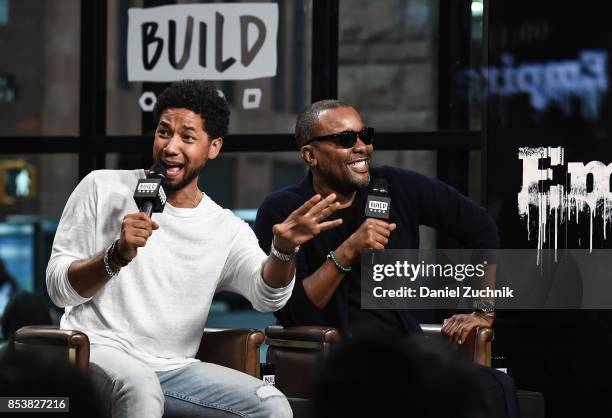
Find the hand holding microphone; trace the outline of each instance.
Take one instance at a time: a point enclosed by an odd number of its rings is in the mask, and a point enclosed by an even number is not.
[[[134,199],[139,208],[139,211],[145,213],[150,218],[153,212],[163,212],[164,207],[167,199],[162,183],[166,178],[166,165],[159,163],[155,163],[150,169],[145,179],[141,179],[138,181],[134,195]]]
[[[121,227],[121,234],[118,243],[118,252],[121,257],[127,261],[130,261],[136,257],[138,248],[145,246],[148,239],[152,234],[154,230],[158,229],[159,225],[153,221],[145,212],[140,212],[126,215],[123,219]]]
[[[388,190],[388,184],[386,180],[381,178],[373,179],[370,186],[366,203],[365,212],[366,219],[356,231],[349,237],[345,243],[350,251],[352,260],[358,257],[360,253],[370,249],[384,249],[388,243],[391,232],[397,227],[395,223],[388,223],[390,211],[390,198]]]
[[[139,212],[126,215],[123,219],[121,227],[121,234],[118,242],[118,246],[117,250],[120,257],[129,262],[137,255],[137,251],[139,247],[144,247],[148,239],[152,234],[153,231],[159,228],[158,224],[152,221],[151,217],[154,212],[162,212],[166,202],[166,195],[162,183],[166,176],[166,167],[162,164],[154,164],[150,169],[146,178],[138,181],[134,195],[134,198],[139,208]]]

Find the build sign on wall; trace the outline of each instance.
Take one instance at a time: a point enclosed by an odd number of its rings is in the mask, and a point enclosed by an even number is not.
[[[129,81],[166,82],[183,79],[244,80],[276,76],[277,59],[278,5],[274,3],[235,3],[224,4],[171,5],[145,9],[131,8],[128,12],[127,68]]]

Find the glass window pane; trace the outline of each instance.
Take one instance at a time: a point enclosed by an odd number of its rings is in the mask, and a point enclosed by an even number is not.
[[[217,67],[216,58],[237,60],[227,68],[241,66],[245,79],[239,80],[236,75],[230,75],[217,71],[215,83],[227,98],[232,112],[230,132],[234,134],[251,133],[288,133],[293,131],[296,115],[310,101],[311,13],[311,0],[293,0],[273,2],[254,2],[278,6],[278,36],[273,38],[273,27],[266,22],[263,27],[253,23],[244,25],[246,45],[242,45],[240,20],[227,14],[222,8],[226,4],[192,1],[181,1],[167,7],[213,7],[206,10],[190,9],[189,13],[180,11],[180,18],[176,18],[176,38],[174,55],[185,53],[184,42],[186,33],[191,33],[191,48],[182,71],[171,71],[170,80],[161,80],[156,66],[172,69],[169,47],[169,21],[165,16],[148,19],[157,25],[147,49],[149,63],[155,62],[148,80],[138,78],[128,81],[128,62],[132,65],[137,59],[142,66],[145,59],[143,42],[136,43],[136,57],[128,52],[128,10],[137,11],[151,3],[143,0],[109,0],[108,4],[107,121],[107,132],[111,135],[138,135],[152,131],[149,110],[154,102],[150,99],[150,95],[143,97],[144,92],[159,93],[169,81],[187,78],[206,78],[193,76],[193,72],[188,72],[191,65],[208,72]],[[265,42],[269,42],[275,52],[277,64],[274,75],[253,78],[251,69],[260,64],[257,57],[264,48],[258,50],[256,45],[260,35]],[[223,44],[225,49],[219,49],[220,40],[217,36],[216,9],[224,19]],[[188,32],[188,15],[194,15],[192,31]],[[253,53],[251,64],[247,65],[249,54],[243,55],[243,48]],[[250,2],[242,2],[245,8],[244,17],[251,6]],[[159,58],[154,62],[155,48],[159,48]],[[141,107],[140,98],[145,110]]]
[[[221,154],[219,158],[209,162],[209,166],[205,168],[200,180],[200,187],[221,205],[233,209],[257,209],[265,197],[272,191],[300,181],[306,173],[306,164],[302,161],[299,152],[289,152],[265,153],[264,152],[236,153]],[[227,171],[231,175],[227,177],[223,176]]]
[[[8,10],[8,0],[0,0],[0,25],[5,25],[9,22],[8,15],[9,17]]]
[[[67,200],[78,182],[78,156],[74,154],[19,154],[0,156],[0,262],[5,266],[10,278],[0,272],[0,316],[9,297],[7,282],[16,282],[19,289],[40,292],[46,295],[44,274],[49,258],[57,224]]]
[[[3,5],[8,11],[5,22],[0,22],[0,54],[4,57],[0,62],[0,136],[78,135],[79,117],[80,17],[80,0],[58,0],[50,1],[28,0],[6,0]]]
[[[381,131],[420,131],[435,130],[437,121],[437,54],[438,0],[381,1],[355,0],[340,0],[339,65],[339,98],[352,104],[360,111],[365,122]]]
[[[21,218],[59,219],[69,196],[78,182],[78,156],[74,154],[17,154],[17,155],[0,155],[0,221],[9,221]]]

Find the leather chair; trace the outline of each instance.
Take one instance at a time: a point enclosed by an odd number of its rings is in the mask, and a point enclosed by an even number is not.
[[[252,329],[220,329],[206,328],[204,332],[196,357],[202,361],[213,363],[232,368],[260,379],[260,346],[264,341],[264,335],[260,330]],[[16,331],[14,338],[14,345],[16,350],[44,350],[45,355],[54,355],[67,359],[79,369],[83,374],[87,375],[89,362],[89,339],[85,333],[72,330],[61,330],[54,326],[25,326]]]
[[[272,325],[265,328],[266,340],[268,346],[266,361],[274,365],[275,381],[275,386],[289,398],[311,398],[311,384],[314,377],[315,366],[322,356],[329,352],[334,343],[340,339],[340,333],[333,327],[309,326],[283,327],[279,325]]]
[[[284,327],[277,325],[272,325],[265,328],[266,342],[269,346],[267,353],[267,362],[275,365],[275,386],[288,397],[294,411],[294,418],[309,418],[314,416],[310,402],[312,395],[311,389],[316,364],[331,348],[341,337],[335,328],[330,327],[312,326]],[[479,327],[472,331],[464,343],[456,346],[457,350],[471,360],[485,366],[491,366],[491,343],[495,337],[492,329],[488,327]],[[517,395],[522,418],[543,418],[545,414],[545,403],[542,393],[518,390]],[[424,334],[430,338],[446,338],[441,332],[442,325],[436,324],[421,324]]]
[[[268,345],[267,362],[273,364],[275,369],[275,386],[289,398],[312,398],[311,388],[316,364],[322,356],[330,350],[334,343],[338,341],[340,337],[339,333],[335,328],[318,326],[298,326],[285,328],[279,325],[272,325],[265,328],[266,341]],[[474,329],[463,344],[457,346],[458,350],[470,359],[480,364],[490,366],[491,356],[491,342],[495,336],[492,328],[484,327]],[[436,338],[443,338],[440,324],[420,324],[427,337]]]
[[[492,328],[488,327],[477,327],[472,331],[461,345],[456,345],[457,350],[471,360],[484,366],[491,366],[491,343],[494,338],[494,332]],[[441,331],[442,325],[438,324],[420,324],[425,336],[432,338],[445,338]]]

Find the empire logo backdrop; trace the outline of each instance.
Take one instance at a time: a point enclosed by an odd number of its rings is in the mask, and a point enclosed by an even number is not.
[[[575,294],[578,301],[582,296],[584,278],[563,249],[612,250],[612,117],[611,110],[612,6],[607,2],[589,0],[574,4],[545,1],[527,1],[491,0],[488,4],[488,48],[487,65],[470,76],[478,78],[486,93],[485,148],[487,182],[485,203],[498,224],[502,249],[552,249],[540,260],[524,260],[501,275],[503,280],[512,281],[513,274],[558,284],[554,279],[562,269],[571,280],[563,280],[565,294]],[[609,398],[609,376],[612,372],[612,310],[566,310],[499,311],[496,320],[493,354],[507,356],[509,373],[514,377],[519,388],[544,392],[547,416],[584,415],[612,416],[612,402]]]

